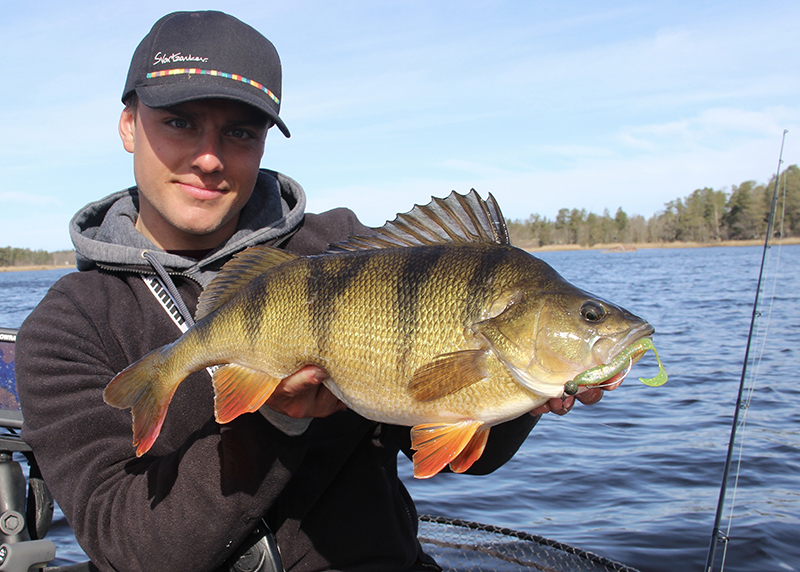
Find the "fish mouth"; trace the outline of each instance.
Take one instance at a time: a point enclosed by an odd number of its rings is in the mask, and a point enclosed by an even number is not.
[[[638,362],[647,350],[652,350],[656,357],[659,368],[658,374],[651,379],[639,378],[644,383],[651,386],[661,386],[667,381],[667,374],[660,359],[650,336],[655,331],[648,323],[645,327],[637,328],[638,331],[629,333],[621,343],[624,347],[607,363],[603,363],[579,374],[565,384],[564,391],[567,395],[573,395],[577,393],[581,385],[612,389],[620,385],[630,371],[633,365]],[[625,343],[635,339],[632,343]]]
[[[597,365],[606,365],[612,363],[628,348],[639,340],[654,335],[655,329],[649,323],[644,322],[629,329],[622,338],[618,340],[608,337],[601,338],[596,341],[591,350],[595,357]]]

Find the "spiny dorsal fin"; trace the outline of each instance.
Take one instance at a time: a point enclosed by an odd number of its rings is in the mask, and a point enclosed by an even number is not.
[[[200,296],[196,313],[196,320],[200,320],[221,306],[234,296],[242,287],[264,272],[286,262],[301,258],[298,255],[264,245],[258,245],[249,248],[236,255],[227,263],[223,267]]]
[[[476,242],[506,245],[510,244],[507,228],[498,204],[490,192],[485,202],[473,188],[466,196],[453,191],[446,199],[434,198],[425,206],[415,205],[410,212],[398,215],[393,221],[389,221],[372,236],[353,236],[344,242],[332,244],[329,251],[348,251],[411,246]]]

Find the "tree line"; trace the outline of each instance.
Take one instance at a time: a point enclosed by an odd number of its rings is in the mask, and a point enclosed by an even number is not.
[[[15,248],[10,247],[0,247],[0,267],[29,266],[54,265],[63,266],[75,263],[74,251],[65,251],[49,252],[45,250],[33,250],[25,248]]]
[[[582,209],[559,209],[554,221],[535,213],[524,220],[507,220],[512,243],[522,247],[537,247],[551,245],[575,245],[655,243],[686,242],[710,243],[731,240],[765,239],[775,183],[775,174],[767,185],[749,181],[733,186],[729,191],[710,188],[697,189],[689,195],[666,203],[663,209],[647,219],[640,215],[628,215],[620,206],[613,216],[607,208],[601,216]],[[800,236],[800,168],[793,164],[780,174],[774,226],[775,232],[783,231],[783,236]]]

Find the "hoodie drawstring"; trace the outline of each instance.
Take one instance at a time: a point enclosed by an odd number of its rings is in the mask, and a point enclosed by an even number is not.
[[[177,308],[187,327],[193,326],[195,322],[172,279],[162,264],[156,258],[154,254],[148,251],[143,251],[142,255],[150,264],[160,279],[163,286],[166,288],[173,303]]]

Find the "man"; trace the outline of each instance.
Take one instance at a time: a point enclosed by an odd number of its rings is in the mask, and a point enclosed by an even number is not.
[[[20,329],[17,346],[17,377],[25,424],[22,435],[35,452],[45,479],[87,554],[99,569],[124,571],[268,569],[268,558],[275,537],[286,570],[439,570],[421,550],[416,537],[416,511],[396,472],[397,451],[409,452],[408,429],[377,424],[348,411],[324,386],[325,372],[309,365],[283,381],[259,413],[243,415],[223,427],[213,421],[213,394],[206,371],[188,376],[174,396],[159,439],[147,454],[138,459],[131,444],[130,414],[103,403],[102,391],[114,375],[147,353],[176,339],[193,315],[198,296],[222,265],[243,248],[266,242],[301,254],[317,253],[352,234],[369,232],[349,210],[338,209],[318,215],[304,214],[305,196],[299,184],[282,174],[259,169],[267,132],[274,124],[288,137],[290,133],[280,117],[281,70],[277,52],[266,38],[239,20],[220,12],[180,12],[161,18],[135,51],[124,90],[119,130],[124,148],[133,155],[136,186],[86,206],[70,224],[80,272],[66,276],[54,286]],[[488,473],[510,458],[538,420],[538,415],[527,415],[493,429],[486,452],[470,472]],[[535,412],[567,412],[573,400],[555,400]],[[584,402],[597,401],[601,391],[583,393]],[[262,569],[250,565],[262,558]]]

